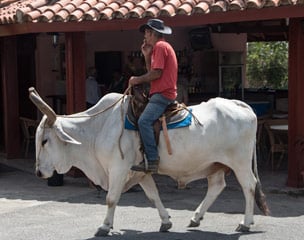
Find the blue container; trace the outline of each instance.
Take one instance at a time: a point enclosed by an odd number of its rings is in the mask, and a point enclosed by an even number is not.
[[[270,110],[270,102],[265,101],[261,101],[259,102],[248,102],[248,103],[252,108],[256,114],[257,116],[258,117],[268,114]]]

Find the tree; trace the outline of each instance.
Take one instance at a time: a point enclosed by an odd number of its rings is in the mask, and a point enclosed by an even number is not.
[[[246,73],[248,82],[250,87],[259,88],[287,89],[288,85],[288,42],[252,42],[247,44],[247,69]]]

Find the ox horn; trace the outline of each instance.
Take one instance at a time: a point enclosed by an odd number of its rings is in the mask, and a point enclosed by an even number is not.
[[[30,87],[29,90],[29,97],[31,100],[41,112],[47,116],[47,122],[49,126],[52,126],[54,123],[56,119],[56,114],[50,106],[45,102],[42,99],[37,92],[34,87]]]

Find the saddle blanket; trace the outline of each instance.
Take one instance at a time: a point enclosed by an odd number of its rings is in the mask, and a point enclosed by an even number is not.
[[[192,119],[192,112],[190,108],[188,113],[187,111],[187,113],[184,118],[177,120],[179,121],[174,121],[174,120],[167,123],[167,129],[174,129],[179,128],[186,127],[190,125],[191,125]],[[125,118],[125,123],[124,125],[125,129],[132,130],[138,130],[138,128],[129,120],[127,114]]]

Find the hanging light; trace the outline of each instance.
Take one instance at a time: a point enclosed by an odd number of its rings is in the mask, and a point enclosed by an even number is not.
[[[54,48],[56,48],[58,46],[59,40],[59,33],[55,32],[56,33],[52,33],[52,43]]]

